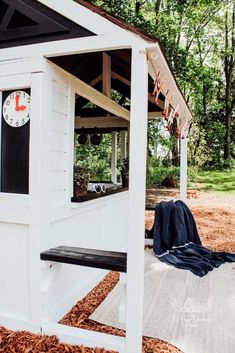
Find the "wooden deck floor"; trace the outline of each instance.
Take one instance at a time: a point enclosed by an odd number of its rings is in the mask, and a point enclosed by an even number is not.
[[[145,259],[145,286],[144,309],[144,335],[159,338],[175,345],[183,351],[187,353],[231,353],[235,351],[235,268],[234,264],[228,263],[223,265],[219,268],[215,269],[206,276],[202,278],[195,276],[191,272],[177,269],[162,263],[152,254],[152,249],[147,249]],[[104,324],[120,328],[124,328],[122,324],[118,322],[118,310],[122,292],[122,284],[119,283],[100,306],[96,310],[90,318]]]

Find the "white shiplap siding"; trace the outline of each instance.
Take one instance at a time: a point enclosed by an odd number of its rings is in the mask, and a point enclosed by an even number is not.
[[[50,128],[50,197],[51,207],[58,205],[64,204],[66,199],[68,168],[68,108],[69,106],[68,101],[69,87],[65,86],[62,84],[53,80],[52,85],[52,100],[51,105]]]

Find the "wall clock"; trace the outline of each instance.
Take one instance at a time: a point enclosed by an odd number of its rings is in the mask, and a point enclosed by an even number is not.
[[[19,91],[14,91],[9,94],[5,99],[3,102],[2,112],[5,122],[9,125],[16,128],[19,127],[24,126],[29,121],[30,117],[30,104],[31,100],[30,95],[26,92],[22,90],[17,90]]]
[[[0,147],[0,191],[7,193],[29,194],[29,156],[30,134],[30,126],[31,92],[30,88],[23,88],[16,90],[8,90],[2,91],[2,103],[1,110],[2,114],[1,118]]]

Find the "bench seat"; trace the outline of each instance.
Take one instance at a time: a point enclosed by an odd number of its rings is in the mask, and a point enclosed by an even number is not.
[[[52,248],[41,253],[40,256],[41,260],[46,261],[58,262],[63,263],[83,266],[104,269],[121,272],[127,272],[127,254],[122,252],[118,252],[99,250],[80,248],[76,247],[64,246],[60,246],[58,247]]]

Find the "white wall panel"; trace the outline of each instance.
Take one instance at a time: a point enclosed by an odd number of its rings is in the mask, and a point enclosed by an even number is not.
[[[68,173],[69,153],[68,148],[69,144],[68,140],[69,138],[68,134],[69,128],[68,122],[69,104],[69,100],[68,96],[69,92],[69,87],[65,85],[57,79],[57,81],[53,79],[51,87],[52,87],[51,113],[50,120],[50,168],[49,175],[50,173],[50,198],[51,206],[57,206],[65,203],[66,199],[66,193],[68,189]],[[61,81],[63,81],[63,77],[61,77]]]
[[[28,274],[29,268],[28,245],[28,227],[26,226],[14,224],[0,223],[0,241],[1,243],[0,250],[0,311],[1,315],[6,314],[25,319],[28,313],[29,297],[29,279]]]
[[[97,285],[102,278],[106,275],[108,271],[98,269],[94,269],[86,267],[63,264],[54,264],[55,270],[53,279],[49,290],[44,299],[43,307],[43,314],[44,320],[49,321],[59,321],[67,313],[71,310],[72,306],[76,304],[78,300],[80,300],[91,290]]]
[[[105,229],[105,241],[107,248],[117,250],[119,249],[123,251],[127,251],[127,242],[128,220],[128,198],[115,199],[111,200],[111,204],[107,205],[104,219]]]
[[[59,131],[51,131],[50,134],[51,147],[51,151],[63,152],[66,153],[67,151],[67,138],[68,140],[67,134],[64,133]]]
[[[59,93],[53,90],[52,95],[52,111],[54,111],[62,115],[62,114],[66,115],[67,113],[67,96]]]
[[[67,119],[68,119],[66,115],[60,113],[55,111],[51,111],[51,115],[50,124],[51,131],[55,131],[65,133],[67,128],[67,123],[68,125]]]
[[[58,205],[65,201],[65,194],[66,190],[62,189],[60,190],[54,190],[54,191],[52,190],[50,194],[50,200],[52,204],[57,205]]]
[[[68,89],[67,85],[63,84],[62,82],[58,82],[55,80],[53,80],[53,92],[65,97],[69,96],[68,95]]]
[[[127,233],[128,211],[128,193],[121,193],[115,195],[106,197],[93,201],[91,206],[88,201],[80,205],[79,209],[71,210],[71,214],[64,218],[51,224],[50,236],[47,241],[48,243],[48,247],[52,247],[62,245],[68,245],[89,248],[118,251],[126,251],[127,247]]]
[[[65,170],[67,166],[67,157],[65,152],[57,151],[55,151],[51,150],[50,155],[50,170],[54,172],[54,171],[58,171]]]
[[[51,192],[52,192],[56,191],[61,190],[61,186],[66,184],[66,171],[62,170],[63,171],[58,171],[52,172],[51,170],[50,177],[50,186]]]

